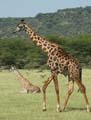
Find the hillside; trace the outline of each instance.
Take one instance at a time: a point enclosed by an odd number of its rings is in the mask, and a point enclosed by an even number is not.
[[[34,17],[29,17],[24,19],[33,27],[33,29],[39,33],[44,36],[52,35],[65,36],[76,36],[80,34],[91,34],[91,6],[83,8],[82,7],[78,8],[67,9],[61,10],[56,11],[58,12],[52,13],[45,13],[47,14],[40,13]],[[21,36],[19,35],[22,33],[15,34],[11,33],[15,30],[16,25],[19,21],[22,18],[0,18],[0,37],[1,39],[8,38],[15,38],[19,36],[20,37],[25,37],[25,35],[23,32]]]

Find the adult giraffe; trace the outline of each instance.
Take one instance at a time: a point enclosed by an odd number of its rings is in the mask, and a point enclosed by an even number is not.
[[[43,51],[47,53],[48,57],[48,59],[47,63],[51,70],[51,74],[49,78],[45,81],[42,89],[43,91],[43,111],[46,111],[46,89],[48,85],[49,85],[52,80],[54,81],[54,84],[57,97],[57,112],[60,112],[60,106],[59,89],[58,81],[57,77],[59,73],[63,74],[64,75],[68,75],[68,82],[69,88],[68,86],[68,91],[65,102],[64,103],[63,110],[64,110],[67,104],[69,98],[73,91],[74,87],[74,81],[76,82],[79,88],[83,94],[83,95],[85,99],[86,104],[87,112],[89,112],[89,104],[88,99],[86,93],[86,89],[82,82],[81,77],[81,67],[78,61],[73,57],[67,54],[59,45],[48,41],[40,36],[32,30],[32,28],[27,25],[24,21],[25,20],[20,20],[22,21],[18,24],[15,32],[21,31],[25,31],[33,42],[35,42],[37,46],[40,46]]]

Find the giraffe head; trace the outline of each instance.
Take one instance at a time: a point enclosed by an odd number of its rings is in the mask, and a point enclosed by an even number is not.
[[[10,71],[12,71],[16,70],[16,67],[15,66],[11,66]]]
[[[26,29],[26,22],[25,24],[24,19],[22,19],[19,24],[17,24],[16,30],[13,32],[15,33],[19,31],[25,31]]]

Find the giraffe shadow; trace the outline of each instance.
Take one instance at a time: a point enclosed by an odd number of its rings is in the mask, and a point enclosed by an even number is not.
[[[86,108],[81,108],[71,107],[67,107],[65,110],[65,112],[72,111],[86,111]],[[91,113],[91,109],[90,107],[90,111]]]

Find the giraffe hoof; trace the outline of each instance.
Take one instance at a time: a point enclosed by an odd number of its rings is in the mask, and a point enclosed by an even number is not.
[[[65,110],[65,107],[63,107],[62,112]]]
[[[59,112],[62,112],[60,108],[59,108],[55,111]]]
[[[87,109],[88,114],[90,111],[90,109]]]
[[[46,110],[46,108],[41,111],[45,112]]]

